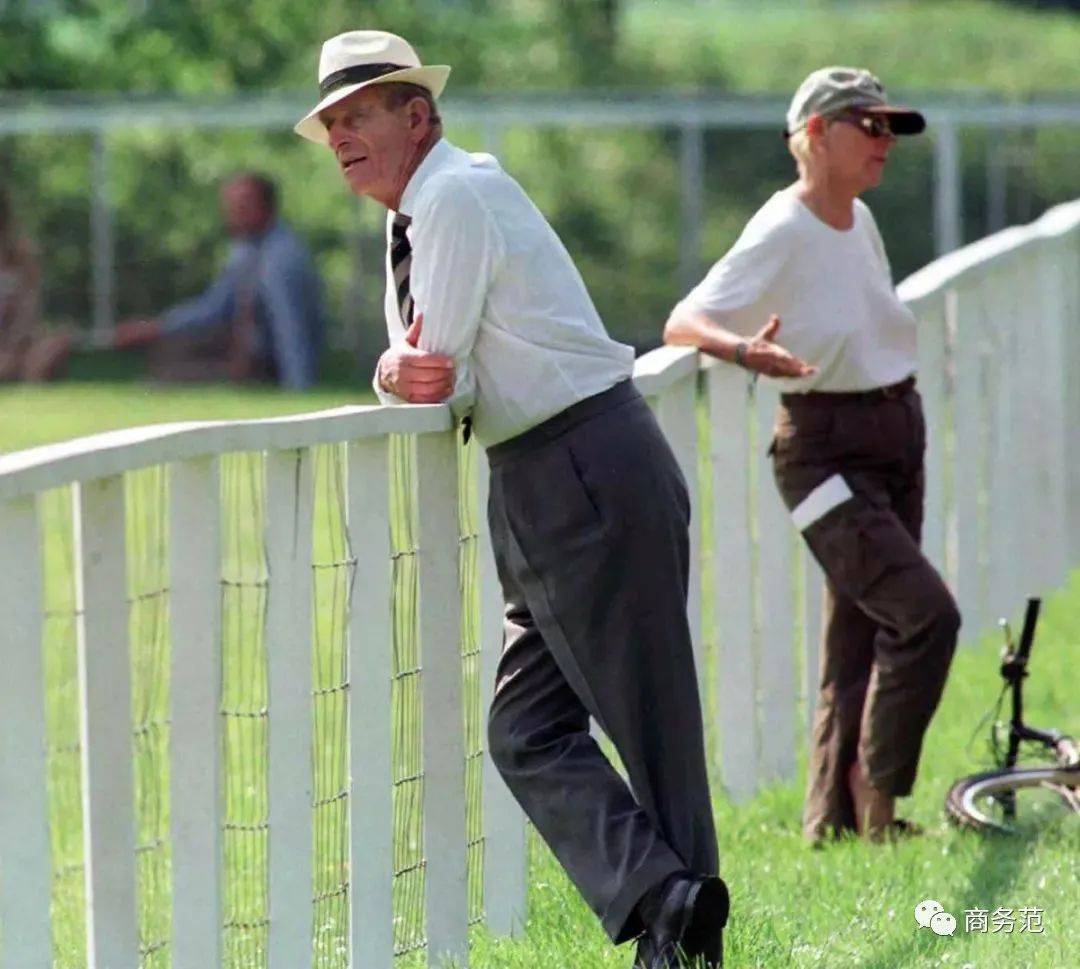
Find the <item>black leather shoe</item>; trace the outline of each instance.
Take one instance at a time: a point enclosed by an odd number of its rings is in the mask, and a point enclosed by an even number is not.
[[[722,965],[722,931],[728,917],[729,897],[725,883],[718,877],[687,876],[672,877],[665,886],[666,892],[638,945],[634,969],[719,969]]]

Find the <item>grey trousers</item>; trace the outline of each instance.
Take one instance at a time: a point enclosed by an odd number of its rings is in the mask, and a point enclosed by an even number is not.
[[[498,572],[506,600],[504,645],[488,727],[489,752],[512,792],[615,943],[624,941],[644,930],[634,908],[644,892],[680,869],[715,875],[718,859],[706,770],[701,710],[686,612],[689,506],[684,479],[650,409],[629,381],[579,403],[518,438],[489,450],[491,485],[488,513]],[[591,715],[613,742],[629,777],[629,787],[588,732]]]

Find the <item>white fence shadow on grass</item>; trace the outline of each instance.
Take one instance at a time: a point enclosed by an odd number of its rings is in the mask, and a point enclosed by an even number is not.
[[[256,933],[252,958],[271,967],[437,965],[447,955],[467,964],[469,924],[482,921],[496,934],[515,933],[525,918],[527,876],[524,820],[477,744],[501,643],[500,598],[482,511],[487,486],[482,452],[459,448],[446,407],[407,408],[357,407],[271,420],[174,424],[120,431],[0,457],[0,631],[5,667],[0,694],[0,967],[170,965],[194,969],[240,962],[226,943],[227,932]],[[899,287],[920,320],[920,384],[929,430],[925,548],[958,594],[969,639],[1029,594],[1055,588],[1080,554],[1080,202],[938,259]],[[778,392],[762,384],[754,395],[743,371],[664,347],[639,359],[634,380],[654,407],[689,482],[695,509],[690,614],[715,758],[725,791],[737,801],[793,776],[815,691],[822,580],[779,502],[765,455]],[[258,573],[246,586],[260,603],[242,645],[257,661],[247,674],[265,687],[265,708],[227,710],[223,617],[228,601],[231,516],[256,534]],[[242,765],[265,789],[266,809],[249,824],[227,823],[229,715],[258,721],[264,731]],[[347,570],[333,655],[345,678],[313,681],[313,638],[327,635],[313,567]],[[45,599],[57,575],[74,590],[63,617],[71,631],[64,684],[44,646],[55,613]],[[132,636],[132,618],[146,597],[162,606],[163,628],[152,637],[165,659],[150,665]],[[253,463],[251,500],[226,496],[222,468],[239,453]],[[241,834],[262,840],[256,868],[233,872],[224,839]],[[342,759],[343,788],[327,795],[312,778],[331,740]],[[248,876],[260,883],[242,914],[226,915],[227,887]],[[167,714],[149,721],[132,707],[150,687],[166,696]],[[325,858],[315,812],[341,809],[331,824],[341,843]],[[133,758],[145,736],[160,733],[151,779]],[[336,529],[342,545],[326,566],[312,558],[322,534]],[[151,558],[170,580],[143,596],[138,581]],[[147,784],[156,790],[157,838],[144,832]],[[69,744],[57,743],[55,716],[75,703]],[[421,769],[406,771],[403,731],[413,738]],[[315,919],[320,903],[343,899],[341,917]],[[69,563],[49,544],[60,533],[71,535]],[[336,720],[313,718],[316,705],[333,701]],[[160,515],[159,530],[142,528],[145,507]],[[341,517],[329,526],[315,522],[322,507]],[[160,860],[153,881],[142,866],[149,855]],[[49,518],[60,488],[61,526]],[[320,891],[325,866],[341,868]],[[63,790],[73,804],[55,809]]]

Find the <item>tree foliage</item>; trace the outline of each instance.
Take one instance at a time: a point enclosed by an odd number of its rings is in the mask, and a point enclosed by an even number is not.
[[[624,91],[765,91],[787,96],[811,68],[839,60],[871,66],[890,87],[915,100],[978,91],[1012,98],[1080,88],[1080,19],[970,0],[949,3],[786,4],[639,0],[330,0],[315,5],[268,0],[0,0],[0,102],[41,97],[177,95],[200,101],[242,92],[313,92],[320,42],[341,30],[377,25],[409,37],[426,61],[454,65],[450,93],[571,92],[614,98]],[[202,287],[223,253],[215,187],[225,174],[247,166],[266,171],[281,182],[286,216],[310,239],[329,287],[334,316],[371,350],[381,344],[382,213],[349,197],[328,156],[284,130],[184,130],[163,117],[161,127],[109,135],[110,198],[116,214],[117,302],[120,313],[152,312]],[[679,147],[674,130],[540,130],[523,117],[502,138],[501,161],[529,191],[566,241],[613,333],[640,346],[655,343],[665,313],[679,296]],[[41,247],[48,250],[46,306],[50,318],[84,322],[90,317],[89,137],[74,134],[0,137],[0,177]],[[986,159],[996,152],[1010,165],[1009,215],[1031,217],[1049,202],[1080,194],[1076,133],[1015,131],[1005,134],[964,133],[966,234],[981,235]],[[702,267],[723,253],[752,211],[792,176],[791,161],[774,133],[708,132]],[[931,147],[925,139],[905,144],[890,164],[886,185],[872,199],[898,276],[933,257]],[[485,148],[483,133],[458,127],[449,112],[449,135],[470,149]]]

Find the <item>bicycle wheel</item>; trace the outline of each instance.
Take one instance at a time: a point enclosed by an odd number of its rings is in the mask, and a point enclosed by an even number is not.
[[[954,783],[946,798],[946,810],[950,818],[962,827],[985,832],[1012,833],[1025,829],[1045,828],[1060,823],[1065,816],[1080,813],[1080,772],[1075,768],[1048,765],[1035,767],[1018,767],[987,772],[963,778]]]

